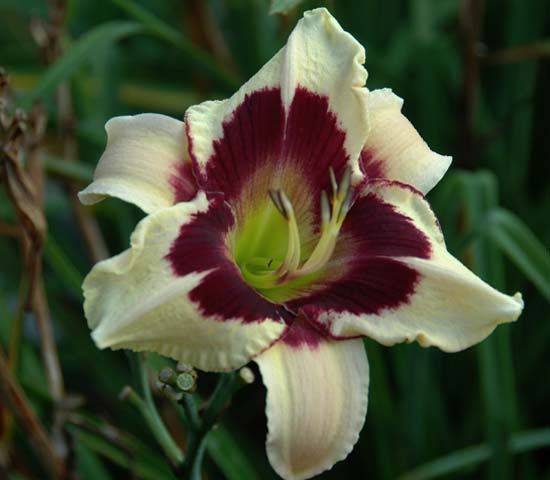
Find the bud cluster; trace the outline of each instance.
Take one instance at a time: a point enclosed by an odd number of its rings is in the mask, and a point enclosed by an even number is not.
[[[157,386],[158,390],[168,397],[176,401],[180,401],[185,393],[195,393],[197,386],[197,379],[198,375],[195,369],[189,365],[182,362],[179,362],[176,367],[176,370],[170,367],[163,368],[159,373],[157,381]]]

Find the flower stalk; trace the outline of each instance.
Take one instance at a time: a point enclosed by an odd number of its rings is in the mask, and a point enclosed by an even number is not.
[[[137,386],[143,395],[138,394],[132,387],[126,385],[120,394],[120,399],[129,402],[143,417],[152,434],[170,461],[174,470],[181,478],[191,480],[200,480],[202,464],[208,434],[218,421],[223,411],[230,402],[234,394],[242,387],[255,381],[251,370],[245,367],[238,371],[221,374],[215,389],[200,413],[197,405],[196,386],[197,372],[183,363],[178,364],[175,371],[168,367],[161,370],[158,376],[159,390],[180,407],[178,410],[187,429],[188,439],[186,453],[184,454],[171,435],[158,412],[153,399],[146,366],[141,355],[130,355],[130,362]],[[193,384],[188,383],[192,378]]]
[[[208,434],[219,420],[220,416],[231,400],[234,394],[241,388],[247,384],[251,383],[254,379],[252,372],[245,367],[239,371],[221,374],[217,384],[201,415],[197,417],[193,411],[196,412],[196,407],[195,398],[188,394],[184,394],[183,402],[186,415],[190,421],[189,438],[185,460],[181,469],[182,478],[186,480],[200,480],[201,467]],[[192,421],[194,417],[198,421]]]
[[[127,401],[141,413],[157,442],[163,450],[173,466],[177,467],[183,463],[184,456],[180,448],[179,448],[166,427],[156,408],[152,395],[146,366],[141,355],[133,354],[128,353],[132,374],[134,378],[134,382],[141,392],[143,397],[138,394],[132,387],[128,386],[124,387],[119,396],[121,400]]]
[[[149,404],[142,398],[138,395],[132,387],[126,385],[120,394],[120,399],[128,402],[138,410],[142,415],[155,438],[173,465],[178,467],[183,461],[183,454],[173,439],[160,419],[157,412],[151,408]]]

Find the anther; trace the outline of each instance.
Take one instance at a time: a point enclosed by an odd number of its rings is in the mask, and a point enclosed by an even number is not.
[[[288,218],[287,212],[286,212],[281,200],[281,191],[279,190],[269,190],[268,193],[274,205],[281,214],[285,219],[289,219]]]
[[[337,218],[338,223],[342,223],[345,217],[349,211],[352,205],[353,197],[353,192],[350,188],[347,192],[345,197],[340,207],[338,214],[338,220]]]
[[[321,191],[320,204],[321,229],[319,238],[315,247],[307,259],[302,264],[301,253],[301,244],[297,220],[293,206],[288,196],[281,190],[269,190],[268,194],[275,207],[287,222],[288,232],[288,242],[285,258],[275,271],[268,271],[257,273],[246,270],[246,275],[257,288],[266,289],[272,288],[303,276],[312,274],[322,269],[330,260],[335,248],[339,232],[346,216],[353,204],[354,194],[351,184],[352,170],[347,166],[343,172],[339,183],[333,169],[329,167],[329,178],[331,186],[332,195],[325,190]],[[267,268],[271,267],[274,259],[262,259],[262,266],[267,264]]]
[[[291,215],[295,214],[293,209],[292,204],[286,194],[282,190],[278,190],[280,191],[277,191],[280,203],[282,207],[284,213],[282,214],[288,219]]]
[[[329,170],[329,176],[333,194],[333,196],[336,196],[338,191],[338,183],[337,183],[334,171],[332,167],[330,167]]]
[[[297,277],[310,274],[321,269],[330,259],[336,245],[338,234],[343,223],[345,217],[351,207],[353,200],[353,191],[351,187],[351,169],[347,166],[338,185],[333,170],[329,169],[330,182],[333,190],[332,205],[330,205],[327,194],[323,191],[321,195],[321,218],[322,224],[321,235],[316,246],[308,259],[300,268],[293,272],[293,276]]]
[[[338,197],[340,201],[343,201],[347,194],[350,188],[351,182],[351,176],[352,172],[350,167],[346,167],[342,176],[342,178],[338,187]]]
[[[284,261],[277,270],[276,275],[278,280],[285,277],[288,273],[293,271],[298,268],[300,261],[301,249],[299,232],[296,218],[292,204],[285,192],[281,190],[269,190],[268,193],[274,205],[287,222],[289,231],[287,251]]]
[[[328,225],[330,221],[331,214],[330,210],[330,206],[327,193],[323,189],[321,196],[321,202],[320,206],[321,210],[322,230],[325,230]]]

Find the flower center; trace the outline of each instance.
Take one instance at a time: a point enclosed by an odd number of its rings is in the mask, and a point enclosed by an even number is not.
[[[353,193],[351,186],[351,170],[347,167],[339,183],[336,180],[333,170],[330,170],[331,192],[330,197],[326,191],[322,192],[320,200],[320,215],[321,221],[320,234],[315,246],[309,255],[305,259],[295,210],[291,201],[283,190],[272,190],[268,192],[272,203],[279,217],[286,224],[287,238],[286,252],[282,258],[270,258],[263,256],[253,256],[249,257],[239,265],[244,278],[247,283],[270,299],[278,300],[282,297],[288,297],[288,287],[308,284],[316,278],[328,262],[333,254],[344,219],[352,205]]]

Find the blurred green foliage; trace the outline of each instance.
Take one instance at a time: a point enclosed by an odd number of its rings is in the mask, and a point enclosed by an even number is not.
[[[99,352],[92,343],[81,309],[80,282],[93,263],[74,207],[74,187],[88,182],[105,143],[104,123],[113,116],[154,110],[181,118],[189,105],[207,99],[227,97],[281,47],[303,9],[324,5],[366,47],[369,88],[390,87],[405,100],[404,111],[434,150],[455,156],[452,170],[428,197],[439,216],[449,249],[492,285],[509,293],[522,290],[527,308],[517,324],[499,327],[493,336],[479,346],[454,355],[409,344],[388,349],[366,340],[372,375],[369,412],[363,433],[351,456],[321,478],[425,479],[430,478],[550,478],[549,448],[550,444],[550,387],[546,353],[550,342],[550,254],[550,129],[550,3],[546,0],[346,0],[315,2],[251,0],[69,1],[58,31],[61,52],[52,64],[38,44],[43,26],[49,24],[55,4],[38,0],[0,0],[0,62],[10,73],[14,106],[29,108],[37,100],[44,104],[49,120],[43,164],[48,174],[44,203],[49,232],[44,250],[46,290],[67,391],[81,396],[85,403],[71,412],[66,427],[80,479],[95,480],[121,478],[174,479],[143,419],[116,396],[132,378],[124,353]],[[210,477],[249,480],[274,478],[265,455],[264,389],[258,381],[237,394],[219,429],[209,438],[205,467]],[[23,318],[22,339],[16,376],[45,425],[51,427],[52,402],[47,386],[34,319],[28,315]],[[17,238],[0,236],[0,338],[5,351],[19,300],[19,284],[23,266]],[[132,207],[110,199],[93,209],[110,253],[122,251],[141,213]],[[16,429],[10,446],[17,465],[23,465],[20,478],[43,478],[25,434]],[[71,159],[64,145],[68,132],[57,92],[61,85],[68,87],[73,109],[70,127],[76,129]],[[169,402],[158,402],[176,439],[181,442],[184,432]],[[0,191],[0,223],[13,224],[16,217],[5,194]],[[201,374],[201,387],[209,393],[214,375]],[[166,360],[150,356],[149,365],[155,372]],[[286,16],[268,14],[288,10]]]

